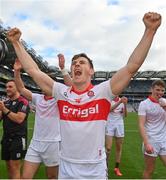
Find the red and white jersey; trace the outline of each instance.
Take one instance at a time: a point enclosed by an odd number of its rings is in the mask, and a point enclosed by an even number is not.
[[[61,140],[60,131],[59,113],[57,105],[57,101],[53,98],[51,98],[47,100],[45,100],[44,95],[33,93],[32,96],[32,102],[35,106],[36,110],[35,117],[35,122],[34,126],[33,139],[39,141],[47,141],[52,142],[59,141]]]
[[[156,102],[152,99],[151,98],[147,98],[147,99],[141,102],[138,109],[138,115],[145,116],[146,118],[145,127],[147,135],[150,141],[157,142],[166,141],[166,113],[162,107]]]
[[[106,123],[110,109],[111,101],[113,97],[110,87],[110,81],[107,81],[95,86],[90,85],[84,92],[80,93],[74,91],[72,87],[68,87],[63,84],[55,82],[53,88],[53,97],[57,98],[57,101],[59,109],[60,115],[61,135],[62,139],[61,144],[61,158],[67,161],[75,163],[95,163],[100,161],[106,158],[105,151],[105,129]]]
[[[120,124],[124,124],[123,118],[124,114],[124,104],[122,103],[120,103],[114,110],[109,113],[108,119],[108,123],[110,124],[115,123]],[[118,101],[113,100],[111,103],[111,106],[114,106],[119,100],[120,102],[120,98],[118,98]]]

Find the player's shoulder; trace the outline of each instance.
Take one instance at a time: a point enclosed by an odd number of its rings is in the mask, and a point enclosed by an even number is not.
[[[44,98],[44,94],[36,93],[32,93],[32,99],[40,99]]]
[[[24,105],[28,105],[29,103],[29,102],[25,97],[21,96],[19,96],[18,101],[19,103],[23,103]]]
[[[149,102],[149,98],[145,98],[147,99],[144,99],[140,102],[142,103]]]
[[[142,100],[139,105],[140,106],[146,106],[149,102],[148,98],[147,98],[143,100]]]

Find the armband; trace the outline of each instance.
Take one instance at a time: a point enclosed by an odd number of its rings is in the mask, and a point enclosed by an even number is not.
[[[10,114],[8,113],[11,113],[10,109],[7,113],[5,113],[6,116]]]
[[[67,68],[66,70],[65,68],[61,70],[62,75],[64,76],[69,74],[67,70]]]

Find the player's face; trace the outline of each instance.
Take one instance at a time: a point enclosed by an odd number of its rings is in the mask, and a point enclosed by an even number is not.
[[[157,100],[163,96],[165,91],[165,88],[161,86],[155,85],[153,89],[152,87],[152,96]]]
[[[72,75],[72,79],[74,84],[81,83],[89,83],[91,80],[91,76],[93,75],[94,71],[90,66],[90,65],[87,59],[83,57],[79,57],[78,59],[72,61],[71,69]]]
[[[15,83],[12,81],[11,81],[7,83],[6,86],[6,92],[8,97],[11,98],[16,95],[17,90],[16,87]]]

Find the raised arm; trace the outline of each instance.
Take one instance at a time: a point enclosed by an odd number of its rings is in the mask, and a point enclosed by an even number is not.
[[[153,40],[153,38],[157,30],[161,23],[161,18],[160,14],[149,12],[150,13],[146,13],[143,18],[143,21],[145,25],[145,31],[141,40],[131,55],[126,65],[118,71],[115,74],[112,78],[110,82],[110,84],[113,94],[116,95],[120,94],[128,85],[130,81],[133,76],[138,70],[141,66],[145,60],[151,45]]]
[[[122,99],[121,99],[113,105],[111,107],[111,111],[115,111],[113,110],[115,109],[122,103]]]
[[[124,104],[123,115],[125,118],[127,115],[127,105],[128,99],[127,98],[123,96],[124,97],[120,97],[122,98],[116,103],[112,106],[111,107],[111,111],[113,111],[115,109],[122,103]]]
[[[8,39],[13,45],[18,58],[21,63],[23,68],[33,79],[40,88],[48,95],[52,95],[52,91],[53,83],[54,81],[46,74],[41,71],[28,53],[27,53],[22,44],[20,41],[21,33],[19,29],[17,28],[13,28],[7,33],[7,37]]]
[[[58,54],[59,64],[59,66],[61,70],[63,77],[65,85],[70,86],[72,86],[72,80],[67,70],[66,68],[65,70],[65,59],[63,54]]]
[[[25,87],[20,75],[20,71],[22,67],[21,64],[18,59],[17,59],[14,64],[14,75],[15,83],[17,88],[20,93],[21,94],[29,100],[32,101],[32,92],[26,88]]]

